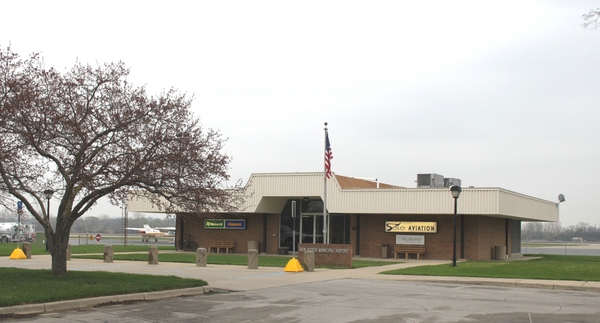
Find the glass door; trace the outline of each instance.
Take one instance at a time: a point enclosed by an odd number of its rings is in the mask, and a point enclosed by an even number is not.
[[[302,214],[302,218],[300,232],[302,243],[323,243],[323,216],[314,214]]]

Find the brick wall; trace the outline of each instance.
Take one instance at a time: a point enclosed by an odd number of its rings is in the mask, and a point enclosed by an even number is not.
[[[475,260],[493,260],[493,251],[495,246],[506,246],[506,219],[483,217],[479,217],[478,222],[478,229],[479,235],[477,259]],[[511,250],[507,248],[509,254]],[[509,236],[509,242],[510,240],[510,234]]]
[[[422,255],[422,259],[452,259],[453,215],[442,216],[440,215],[361,215],[360,224],[360,255],[364,257],[382,257],[382,244],[389,244],[387,257],[393,257],[393,246],[396,242],[396,235],[400,234],[405,235],[421,235],[425,236],[426,253]],[[385,221],[437,222],[438,233],[397,233],[385,232]]]
[[[382,258],[382,244],[389,244],[387,257],[393,257],[393,246],[396,241],[396,235],[401,233],[385,233],[385,221],[437,222],[438,233],[402,233],[406,235],[425,235],[426,254],[422,255],[422,259],[452,260],[453,227],[454,215],[360,215],[360,226],[357,220],[357,215],[350,215],[350,246],[356,251],[357,232],[360,232],[358,251],[362,257]],[[235,253],[247,253],[247,241],[259,241],[259,252],[264,252],[265,245],[267,254],[277,254],[279,243],[279,214],[252,214],[240,216],[239,215],[221,216],[216,218],[236,219],[241,218],[246,220],[246,230],[218,229],[204,229],[204,219],[211,219],[216,217],[205,215],[201,216],[185,215],[178,215],[176,224],[177,228],[176,242],[180,239],[181,220],[184,225],[184,239],[190,233],[194,241],[201,247],[208,248],[210,241],[215,240],[236,241]],[[463,216],[457,215],[457,258],[461,259],[461,223],[463,219],[465,224],[464,255],[467,260],[488,260],[493,259],[494,246],[505,246],[506,219],[467,215]],[[265,233],[264,228],[265,217],[267,222]]]
[[[247,253],[248,249],[248,241],[259,241],[259,251],[262,252],[264,243],[263,239],[264,215],[253,215],[249,216],[229,215],[222,215],[217,217],[208,215],[191,215],[177,216],[177,222],[176,222],[178,233],[176,240],[179,240],[181,234],[179,231],[182,220],[183,222],[183,238],[186,239],[188,235],[192,235],[192,240],[196,242],[199,248],[204,248],[209,249],[210,241],[218,240],[235,241],[234,253]],[[204,229],[204,219],[246,219],[246,229]],[[269,223],[269,217],[267,216],[267,223]],[[178,243],[175,248],[179,248]]]
[[[266,240],[267,251],[265,251],[269,254],[278,254],[279,239],[280,231],[280,223],[278,214],[268,214],[267,217],[267,229],[266,236],[267,242]]]
[[[347,268],[352,268],[352,246],[348,244],[313,244],[303,243],[298,245],[298,259],[302,265],[305,265],[304,260],[304,255],[305,251],[314,251],[314,262],[315,266],[331,266]]]
[[[389,244],[387,257],[393,257],[393,246],[396,241],[396,234],[411,235],[425,235],[426,254],[422,255],[422,259],[452,260],[453,251],[452,245],[453,241],[454,214],[446,215],[362,215],[360,221],[360,256],[367,257],[382,257],[382,244]],[[457,219],[456,239],[457,243],[457,258],[461,259],[461,227],[463,219],[465,224],[464,231],[464,257],[469,260],[492,260],[494,246],[505,246],[505,230],[506,224],[505,219],[468,215],[462,216],[458,214]],[[393,233],[385,232],[385,221],[437,222],[437,233]],[[355,243],[354,232],[352,243]],[[351,223],[355,224],[355,220]]]

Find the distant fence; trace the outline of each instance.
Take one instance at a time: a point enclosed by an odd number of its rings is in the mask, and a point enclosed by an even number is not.
[[[600,256],[600,243],[591,243],[585,242],[581,243],[573,242],[564,242],[560,243],[548,242],[539,242],[523,241],[521,245],[521,254],[539,254],[562,255],[570,255],[593,256]]]
[[[85,234],[81,234],[71,235],[69,240],[71,245],[103,244],[120,245],[124,245],[125,238],[123,234],[101,234],[98,241],[98,233],[87,233]],[[158,242],[155,242],[152,238],[150,242],[145,242],[141,241],[141,237],[136,234],[127,234],[127,244],[140,244],[144,245],[163,244],[174,244],[173,237],[158,238]]]

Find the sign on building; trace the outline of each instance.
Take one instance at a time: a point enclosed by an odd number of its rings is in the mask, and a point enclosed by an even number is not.
[[[204,219],[204,228],[207,229],[246,229],[246,219]]]
[[[386,221],[385,226],[385,232],[394,232],[411,233],[409,232],[416,233],[437,233],[437,222],[406,222],[390,221]]]
[[[396,235],[396,244],[409,245],[425,245],[425,236],[423,235]]]

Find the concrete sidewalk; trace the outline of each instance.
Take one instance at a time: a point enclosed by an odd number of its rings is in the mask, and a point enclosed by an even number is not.
[[[100,271],[158,275],[171,275],[188,278],[201,279],[208,282],[209,287],[204,287],[179,290],[122,295],[39,304],[26,305],[0,308],[0,314],[27,314],[60,311],[88,307],[104,303],[155,299],[202,294],[220,290],[233,291],[246,291],[324,281],[344,279],[366,279],[433,282],[437,283],[468,284],[570,290],[600,292],[600,282],[564,281],[547,280],[458,277],[419,276],[407,275],[381,275],[379,272],[415,266],[444,264],[450,261],[424,260],[390,261],[390,265],[352,269],[317,269],[313,272],[285,273],[282,268],[264,267],[249,269],[245,266],[211,265],[197,268],[195,264],[161,262],[157,265],[150,265],[146,262],[136,261],[116,261],[108,263],[95,259],[73,259],[68,262],[68,271]],[[11,267],[31,269],[51,269],[51,258],[47,255],[34,255],[32,259],[20,260],[11,260],[7,257],[0,257],[0,267]]]

